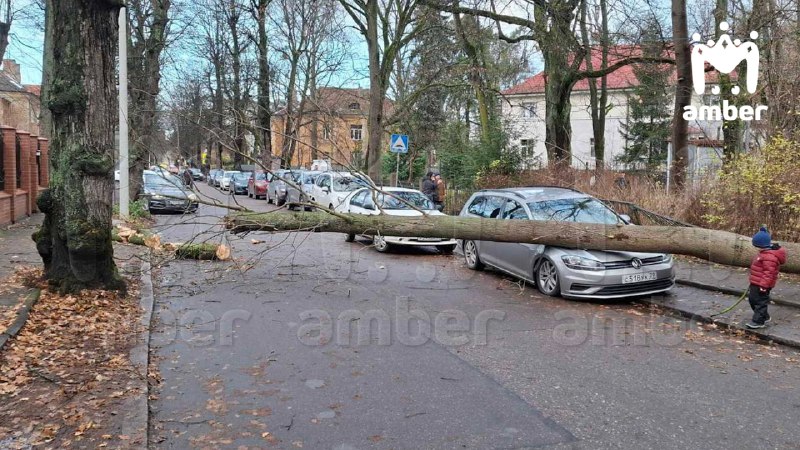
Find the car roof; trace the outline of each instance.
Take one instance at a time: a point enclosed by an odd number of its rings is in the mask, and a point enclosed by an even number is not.
[[[486,189],[476,192],[476,194],[484,194],[499,193],[512,195],[525,201],[542,201],[558,199],[577,198],[581,198],[590,197],[590,195],[582,192],[575,189],[555,186],[528,186],[526,187],[503,188],[495,189]]]

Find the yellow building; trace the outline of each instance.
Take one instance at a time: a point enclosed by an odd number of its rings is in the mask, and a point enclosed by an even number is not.
[[[368,136],[367,123],[369,104],[369,89],[320,88],[315,99],[309,98],[303,116],[296,120],[297,135],[291,160],[291,166],[309,168],[313,159],[328,159],[333,167],[359,166],[363,158],[363,153],[366,148]],[[287,142],[285,134],[286,112],[282,110],[272,116],[272,142],[274,154],[281,155]],[[391,113],[392,103],[387,99],[384,104],[384,117]],[[389,136],[387,132],[384,139],[387,149]]]
[[[0,124],[31,133],[33,135],[40,135],[39,117],[40,113],[40,85],[22,85],[20,66],[13,60],[4,60],[0,74]]]

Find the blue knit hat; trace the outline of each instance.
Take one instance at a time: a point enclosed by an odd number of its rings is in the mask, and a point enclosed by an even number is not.
[[[758,232],[753,236],[752,241],[752,246],[760,248],[767,248],[771,247],[771,237],[766,228],[762,226]]]

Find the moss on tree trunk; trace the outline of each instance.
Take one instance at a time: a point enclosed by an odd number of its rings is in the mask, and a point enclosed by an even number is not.
[[[125,289],[113,259],[111,216],[112,217],[114,129],[117,118],[116,101],[115,58],[119,1],[48,0],[46,5],[53,41],[60,44],[48,47],[45,61],[52,65],[45,69],[49,75],[43,106],[48,109],[52,117],[50,153],[51,170],[50,187],[38,198],[39,209],[46,214],[43,226],[33,237],[44,263],[47,280],[61,291],[72,292],[86,288]]]

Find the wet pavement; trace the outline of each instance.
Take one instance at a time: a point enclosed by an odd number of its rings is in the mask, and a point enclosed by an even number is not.
[[[163,241],[212,241],[232,245],[236,262],[168,261],[155,271],[156,303],[151,355],[164,382],[153,391],[151,442],[153,448],[632,448],[796,448],[800,435],[795,419],[800,408],[800,355],[790,348],[758,344],[742,334],[689,321],[641,301],[593,303],[550,298],[497,272],[470,272],[459,257],[439,255],[434,249],[411,249],[380,255],[364,241],[346,243],[342,235],[317,233],[226,235],[216,224],[225,210],[201,205],[197,216],[158,216]],[[672,302],[726,302],[717,294],[680,286],[660,300]],[[266,211],[266,202],[237,197],[237,202]],[[201,192],[224,201],[232,199],[203,185]]]

